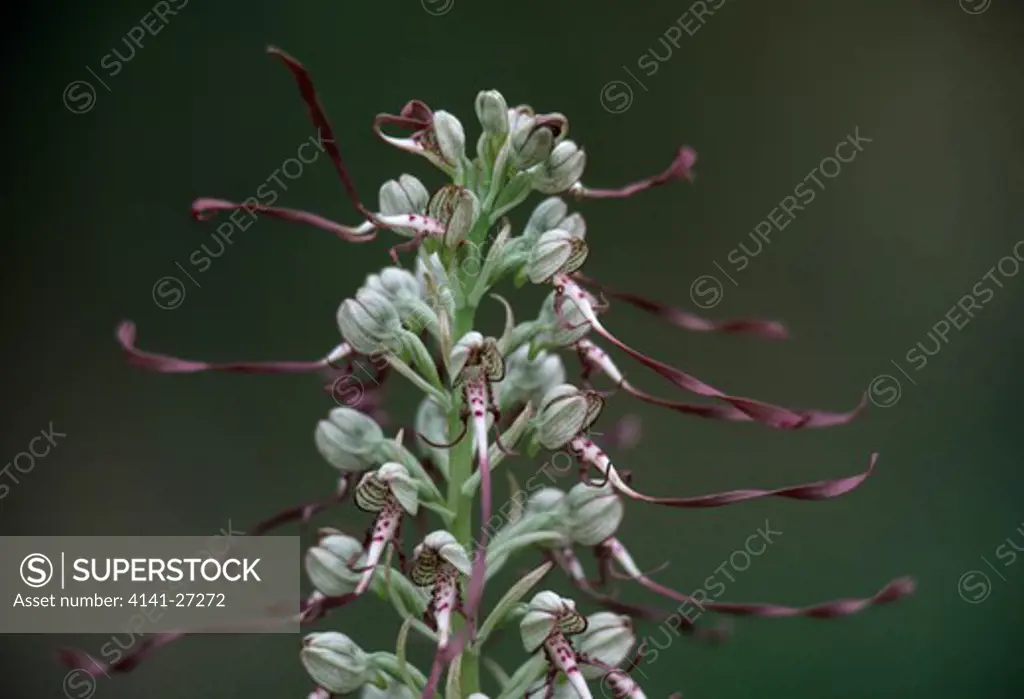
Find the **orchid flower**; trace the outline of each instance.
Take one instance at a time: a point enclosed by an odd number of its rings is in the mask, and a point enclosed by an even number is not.
[[[581,633],[587,629],[587,620],[576,609],[573,601],[548,590],[537,594],[531,601],[520,625],[523,646],[529,654],[542,650],[548,661],[547,685],[551,685],[561,672],[575,691],[579,699],[593,699],[579,667],[577,653],[568,637]]]
[[[367,551],[363,574],[355,590],[356,595],[362,594],[369,585],[376,567],[387,545],[392,543],[399,547],[400,541],[400,528],[403,511],[415,516],[419,506],[417,487],[405,467],[397,463],[385,463],[377,471],[366,474],[355,489],[355,501],[360,510],[377,514],[372,527],[367,533]]]
[[[481,662],[493,669],[498,699],[543,693],[544,699],[593,699],[590,683],[601,680],[602,694],[620,699],[644,699],[644,692],[630,673],[638,623],[667,617],[665,611],[636,605],[605,589],[608,575],[616,575],[678,602],[692,602],[722,615],[836,618],[899,599],[913,589],[909,578],[893,581],[874,596],[800,608],[708,601],[681,594],[641,570],[618,536],[628,500],[688,509],[714,507],[767,497],[825,501],[861,487],[876,465],[858,475],[771,490],[744,489],[691,497],[656,497],[640,491],[645,469],[619,471],[594,438],[618,454],[638,441],[636,420],[611,427],[603,438],[594,429],[611,394],[567,383],[563,355],[575,351],[588,378],[596,372],[639,401],[689,415],[789,429],[842,425],[861,413],[794,410],[728,394],[629,346],[607,329],[599,316],[611,308],[603,295],[645,310],[684,330],[779,339],[787,333],[776,321],[754,319],[712,320],[609,287],[580,273],[597,248],[581,214],[569,212],[564,196],[582,200],[623,199],[678,180],[693,182],[696,152],[683,145],[666,170],[618,188],[593,188],[582,183],[590,154],[569,137],[569,120],[563,114],[508,102],[497,90],[481,90],[473,105],[480,127],[474,156],[466,150],[466,129],[455,115],[413,98],[396,114],[380,113],[371,129],[385,144],[426,159],[447,179],[434,188],[406,171],[382,184],[372,210],[358,192],[307,68],[281,49],[269,53],[288,70],[358,222],[350,226],[307,211],[266,205],[253,198],[238,202],[202,196],[191,204],[196,220],[240,210],[328,231],[343,243],[369,244],[384,230],[400,238],[376,271],[349,285],[333,319],[322,319],[341,339],[321,357],[302,361],[202,362],[138,349],[134,324],[120,324],[116,337],[131,364],[162,373],[319,373],[336,382],[328,390],[338,402],[311,430],[311,449],[323,459],[324,487],[318,496],[270,515],[246,531],[254,537],[293,523],[305,528],[314,514],[329,516],[351,500],[374,518],[362,541],[336,528],[323,527],[302,560],[310,588],[291,613],[241,624],[241,631],[294,622],[303,627],[322,622],[345,604],[391,604],[403,620],[394,651],[365,651],[343,632],[318,630],[306,636],[297,657],[313,682],[312,699],[361,691],[361,699],[432,699],[442,691],[447,699],[482,699]],[[400,377],[418,393],[414,445],[405,446],[405,429],[387,437],[381,424],[384,378]],[[190,634],[178,632],[150,636],[112,663],[96,662],[80,651],[63,650],[60,660],[93,676],[129,672],[160,649]],[[713,405],[692,405],[649,393],[622,372],[599,343],[608,343],[685,391],[713,400]],[[536,284],[549,291],[535,319],[516,324],[510,303],[492,292],[502,281]],[[507,674],[488,653],[495,635],[519,625],[524,662]],[[512,560],[532,554],[544,559],[486,606],[483,591]],[[573,600],[536,588],[557,563],[583,601],[606,610],[586,617]],[[480,333],[482,300],[490,295],[505,305],[505,328],[497,338]],[[434,643],[434,658],[426,675],[407,659],[406,646],[412,631]],[[423,537],[406,565],[401,533],[406,516],[413,516]],[[505,506],[496,507],[493,474],[504,467],[512,494]],[[512,212],[535,192],[544,197],[517,230]],[[374,381],[374,388],[341,396],[358,368]],[[599,576],[591,581],[577,551],[594,550]],[[532,469],[511,457],[536,457],[541,448],[553,453],[548,463]],[[582,478],[573,485],[557,481],[578,460]],[[699,639],[713,636],[689,621],[683,628]],[[408,271],[397,260],[401,250],[416,256]]]
[[[414,550],[412,567],[410,574],[412,581],[419,586],[433,588],[428,614],[438,632],[438,646],[443,649],[447,645],[451,632],[451,615],[454,610],[462,608],[458,580],[458,574],[471,575],[471,563],[465,550],[449,532],[441,530],[432,533]]]

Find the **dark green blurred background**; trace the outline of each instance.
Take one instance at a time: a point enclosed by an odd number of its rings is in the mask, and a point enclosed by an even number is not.
[[[767,519],[784,536],[729,585],[722,599],[796,604],[871,594],[896,575],[915,575],[920,591],[902,603],[843,620],[738,620],[730,643],[713,649],[680,640],[644,669],[647,696],[726,697],[1020,697],[1024,683],[1020,659],[1024,560],[1005,568],[994,552],[1007,538],[1024,548],[1020,431],[1023,274],[1003,278],[989,303],[908,381],[895,367],[936,322],[1023,238],[1024,10],[1013,0],[992,0],[986,11],[971,15],[954,0],[728,1],[694,33],[648,76],[639,68],[690,3],[480,2],[456,0],[450,11],[404,2],[188,3],[111,78],[99,62],[153,6],[136,0],[24,9],[4,23],[6,168],[3,300],[5,405],[2,461],[6,463],[49,423],[68,436],[0,501],[4,534],[214,534],[224,526],[242,529],[276,509],[315,497],[332,486],[333,473],[312,447],[311,429],[333,404],[311,377],[160,376],[127,367],[112,337],[118,320],[135,319],[143,347],[211,360],[315,357],[334,342],[337,304],[386,260],[384,245],[353,247],[301,227],[263,220],[235,239],[173,311],[155,306],[152,286],[209,239],[215,225],[191,222],[187,209],[194,196],[248,197],[312,132],[290,76],[262,52],[272,42],[297,55],[312,71],[362,192],[370,197],[382,181],[406,170],[440,184],[429,164],[389,149],[370,134],[371,117],[416,97],[460,115],[475,141],[474,95],[494,86],[510,100],[569,115],[572,137],[588,149],[587,184],[613,186],[661,169],[681,142],[699,151],[698,178],[623,202],[585,203],[593,277],[696,310],[688,290],[736,247],[855,128],[873,140],[735,280],[707,316],[776,316],[793,330],[787,342],[673,332],[619,303],[607,321],[620,335],[730,391],[800,406],[845,409],[882,373],[902,381],[900,400],[842,429],[788,433],[681,418],[616,398],[603,424],[632,411],[644,419],[644,441],[616,458],[649,493],[699,494],[728,488],[777,486],[859,472],[874,449],[882,453],[876,475],[850,496],[826,504],[768,500],[716,510],[676,511],[630,504],[622,538],[647,570],[669,561],[659,580],[692,592]],[[310,687],[297,658],[299,636],[206,636],[172,646],[130,675],[99,681],[95,697],[301,697]],[[3,637],[3,696],[63,697],[55,647],[72,642],[94,653],[110,637]],[[355,220],[323,157],[284,193],[279,203]],[[397,624],[382,604],[370,601],[339,612],[328,622],[372,649],[392,646]],[[61,100],[67,84],[91,78],[87,66],[107,79],[87,113],[72,113]],[[634,92],[629,108],[617,114],[601,107],[602,88],[618,79]],[[349,509],[316,521],[359,530],[367,518]],[[415,396],[401,386],[392,413],[406,421]],[[511,670],[521,652],[510,634],[498,658]],[[521,317],[533,317],[539,293],[516,295]],[[665,386],[634,367],[631,376],[664,393]],[[626,598],[653,603],[651,595],[620,585]],[[512,468],[525,480],[534,469],[521,458]],[[893,384],[875,398],[889,403]]]

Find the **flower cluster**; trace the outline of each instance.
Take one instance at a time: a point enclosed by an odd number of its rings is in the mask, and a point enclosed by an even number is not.
[[[579,272],[590,251],[584,217],[570,212],[565,199],[624,198],[676,180],[694,180],[695,151],[682,147],[664,172],[617,189],[590,188],[581,181],[588,156],[569,136],[567,117],[508,104],[498,91],[479,92],[474,106],[481,129],[472,157],[461,120],[414,99],[395,114],[378,114],[372,128],[385,143],[426,159],[446,177],[434,190],[409,173],[382,185],[376,207],[366,206],[357,191],[309,75],[298,61],[276,48],[269,50],[292,74],[359,221],[347,225],[301,210],[201,198],[191,207],[198,220],[240,209],[329,232],[348,243],[367,243],[386,233],[399,239],[390,249],[392,264],[372,275],[337,309],[338,345],[312,361],[208,363],[138,350],[133,324],[123,323],[117,334],[130,362],[160,372],[314,373],[327,377],[351,371],[351,362],[367,359],[384,375],[394,370],[423,394],[407,448],[405,431],[388,437],[371,410],[360,404],[336,407],[314,428],[314,444],[326,462],[338,472],[338,487],[329,497],[276,514],[252,530],[255,535],[341,503],[349,493],[368,524],[363,540],[336,529],[323,529],[305,557],[305,569],[314,590],[301,604],[298,621],[306,625],[355,600],[378,597],[393,605],[404,622],[395,653],[363,651],[348,635],[335,631],[309,633],[299,655],[314,684],[314,698],[361,691],[366,699],[431,697],[444,686],[446,697],[481,696],[480,662],[493,669],[500,698],[537,694],[591,699],[590,681],[600,680],[618,697],[644,697],[626,659],[636,646],[635,622],[664,612],[631,605],[605,590],[610,572],[678,602],[694,600],[650,579],[617,536],[628,499],[677,508],[717,507],[766,496],[816,501],[840,496],[860,486],[874,470],[875,455],[864,472],[849,477],[767,490],[746,489],[691,497],[649,496],[591,437],[608,394],[589,383],[597,375],[630,397],[687,415],[787,430],[833,426],[851,421],[865,405],[840,413],[792,409],[730,394],[636,349],[605,327],[606,296],[639,307],[689,331],[785,337],[782,325],[758,319],[712,321],[602,285]],[[507,517],[494,516],[492,472],[512,457],[516,448],[535,458],[541,450],[571,455],[580,465],[580,481],[567,489],[516,490]],[[701,609],[736,616],[838,618],[910,593],[912,581],[898,578],[871,598],[842,600],[804,608],[704,601]],[[550,290],[536,318],[517,323],[507,300],[490,292],[502,281],[545,286]],[[513,584],[488,611],[483,606],[484,585],[514,557],[537,552],[548,560]],[[666,380],[664,390],[692,394],[706,400],[693,403],[639,389],[598,342],[607,344]],[[525,663],[506,674],[484,651],[496,629],[519,624]],[[553,569],[561,569],[586,602],[605,609],[584,616],[573,600],[535,586]],[[499,338],[475,331],[478,311],[492,297],[505,306],[505,327]],[[435,646],[434,662],[425,674],[405,661],[405,643],[413,631]],[[435,516],[441,525],[408,550],[402,539],[403,524],[411,517]],[[536,191],[544,196],[517,235],[506,215]],[[97,672],[125,671],[170,637],[155,637],[139,652]],[[579,385],[568,383],[562,354],[577,355],[583,372]],[[592,549],[601,575],[591,581],[576,550]]]

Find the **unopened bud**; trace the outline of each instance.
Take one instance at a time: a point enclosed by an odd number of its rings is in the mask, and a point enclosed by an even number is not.
[[[536,206],[528,220],[524,230],[524,236],[538,236],[545,231],[558,228],[561,221],[567,216],[568,206],[561,198],[552,196],[546,199]]]
[[[480,215],[481,205],[475,194],[466,188],[455,185],[445,185],[435,192],[428,205],[427,214],[445,225],[444,244],[449,247],[454,247],[466,239]]]
[[[455,116],[445,111],[435,111],[433,124],[437,141],[437,146],[442,158],[451,165],[458,166],[465,160],[465,136],[462,124]]]
[[[329,534],[308,550],[305,557],[305,566],[308,577],[316,589],[327,596],[338,596],[354,592],[363,574],[356,571],[361,567],[362,543],[352,537],[342,534]]]
[[[389,298],[395,301],[403,301],[407,299],[420,299],[420,287],[414,275],[410,272],[404,269],[396,267],[386,267],[377,275],[371,275],[365,286],[375,290]]]
[[[374,453],[384,439],[383,431],[372,418],[354,409],[346,407],[337,407],[330,412],[327,420],[321,420],[315,431],[315,443],[322,456],[334,467],[345,472],[356,472],[365,470],[375,464]]]
[[[429,197],[429,193],[423,184],[414,176],[407,174],[403,174],[396,180],[389,180],[381,186],[379,194],[380,214],[388,216],[394,216],[408,214],[421,214],[425,212]]]
[[[507,104],[501,93],[495,90],[489,90],[478,93],[475,104],[476,112],[478,118],[484,131],[488,134],[499,137],[505,136],[509,130],[509,120]]]
[[[527,266],[527,274],[533,283],[547,283],[556,273],[569,274],[580,268],[587,258],[588,248],[584,241],[568,232],[560,229],[555,229],[542,234],[531,251]]]
[[[557,488],[547,487],[533,493],[527,501],[525,516],[552,515],[563,517],[568,516],[568,509],[565,499],[565,492]]]
[[[400,348],[391,347],[397,337],[396,330],[400,328],[399,314],[392,301],[382,293],[364,287],[357,292],[355,299],[347,299],[341,305],[337,314],[337,322],[342,336],[357,352],[368,355],[375,354],[386,349],[393,352]]]
[[[517,167],[524,170],[543,161],[550,153],[554,145],[554,136],[550,130],[536,127],[536,120],[532,114],[514,110],[511,125],[511,143],[514,153],[514,162]]]
[[[317,632],[306,635],[300,657],[308,673],[316,684],[335,694],[347,694],[374,680],[377,673],[372,666],[366,653],[347,636],[338,632]]]
[[[545,194],[554,194],[566,191],[579,181],[586,164],[586,153],[570,140],[565,140],[558,144],[544,162],[534,181],[534,188]]]
[[[623,503],[615,491],[609,484],[599,487],[580,482],[572,488],[565,497],[569,509],[568,524],[569,534],[573,541],[585,546],[595,546],[613,536],[622,522],[624,511]]]
[[[538,440],[545,448],[553,450],[559,449],[591,425],[596,419],[603,405],[601,398],[596,393],[584,392],[571,384],[562,384],[550,390],[543,398],[540,410],[536,418]]]
[[[580,238],[585,238],[586,232],[586,225],[585,220],[581,214],[577,212],[565,217],[556,227],[567,231],[574,236]]]

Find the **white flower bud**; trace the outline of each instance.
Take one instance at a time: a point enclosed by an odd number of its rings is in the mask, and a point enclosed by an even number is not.
[[[379,206],[381,215],[394,216],[408,214],[421,214],[425,212],[429,198],[429,193],[424,185],[414,176],[407,174],[403,174],[396,180],[389,180],[382,185],[379,192]]]
[[[531,251],[527,266],[527,272],[531,281],[538,284],[548,282],[555,274],[562,273],[568,274],[579,269],[586,260],[588,249],[584,241],[568,232],[560,229],[556,229],[543,233]]]
[[[429,193],[423,184],[412,175],[403,174],[396,180],[389,180],[382,185],[379,192],[379,204],[380,214],[386,216],[398,216],[410,214],[424,214],[429,200]],[[406,237],[412,237],[417,233],[410,227],[392,227],[391,230]]]
[[[386,267],[377,275],[371,275],[376,277],[377,290],[386,296],[395,300],[414,299],[420,299],[420,288],[415,276],[407,270],[396,267]],[[369,280],[366,286],[370,287]]]
[[[560,222],[568,215],[568,205],[560,197],[549,197],[541,202],[532,212],[524,229],[524,235],[531,236],[536,236],[545,231],[559,227]]]
[[[300,653],[301,660],[310,676],[316,684],[336,694],[347,694],[374,680],[377,672],[372,668],[367,654],[345,635],[338,632],[315,632],[307,635],[304,640],[304,646]]]
[[[563,140],[568,132],[568,119],[559,113],[543,114],[535,114],[532,109],[526,106],[520,106],[510,111],[510,135],[514,163],[520,170],[525,170],[544,161],[551,153],[553,148]]]
[[[348,299],[343,302],[338,310],[337,321],[342,336],[357,352],[369,355],[385,350],[400,351],[400,347],[396,345],[399,336],[400,322],[397,310],[392,301],[380,292],[364,287],[357,292],[355,299]]]
[[[520,623],[520,630],[524,648],[528,652],[535,652],[552,633],[557,631],[567,635],[578,634],[586,629],[586,619],[577,612],[573,600],[565,598],[551,591],[543,591],[536,594],[528,605],[526,613]]]
[[[433,125],[436,136],[438,149],[443,159],[453,166],[459,166],[465,159],[465,136],[462,124],[455,116],[445,111],[436,111],[433,116],[434,120]]]
[[[597,394],[590,392],[585,393],[576,387],[569,384],[560,384],[549,391],[543,398],[540,410],[536,418],[538,440],[546,449],[557,450],[586,429],[595,421],[604,403]]]
[[[499,137],[505,136],[509,130],[509,118],[507,104],[501,93],[495,90],[478,92],[475,104],[476,113],[484,131],[488,134]]]
[[[551,130],[538,126],[535,116],[521,108],[511,111],[510,122],[511,144],[514,155],[514,164],[520,169],[524,170],[544,161],[551,152],[554,146],[554,135]]]
[[[358,411],[347,407],[337,407],[330,412],[327,420],[321,420],[315,431],[315,443],[322,456],[334,467],[345,472],[355,472],[365,470],[373,466],[375,461],[374,453],[384,439],[382,430],[373,419]]]
[[[532,494],[526,503],[526,516],[553,515],[565,518],[568,514],[568,507],[565,501],[565,492],[555,487],[546,487]]]
[[[316,589],[327,596],[338,596],[354,592],[363,573],[356,571],[362,567],[362,559],[363,547],[361,542],[349,536],[338,533],[325,536],[314,546],[307,551],[304,562],[308,577]]]
[[[577,212],[565,217],[556,227],[567,231],[574,236],[580,238],[585,238],[586,232],[586,225],[585,220],[581,214]]]
[[[573,541],[585,546],[595,546],[613,536],[622,522],[624,511],[623,503],[609,483],[599,487],[580,482],[571,489],[566,496],[566,502],[569,508],[568,525],[569,534]]]
[[[578,182],[586,165],[586,153],[570,140],[565,140],[558,144],[544,162],[540,172],[536,176],[534,183],[534,189],[546,194],[554,194],[565,191]]]
[[[387,267],[378,274],[369,275],[363,287],[380,294],[392,301],[404,324],[416,334],[426,327],[435,333],[439,322],[437,314],[421,297],[421,287],[416,277],[408,271],[397,267]]]
[[[598,612],[587,616],[587,630],[576,640],[575,645],[578,651],[591,657],[608,666],[619,667],[627,658],[637,640],[630,617],[609,612]],[[582,665],[581,670],[585,678],[594,679],[603,676],[606,672],[603,668],[590,665]]]
[[[427,215],[446,225],[444,237],[445,246],[454,247],[466,239],[480,215],[481,207],[479,200],[471,190],[455,185],[445,185],[436,191],[428,204]]]

